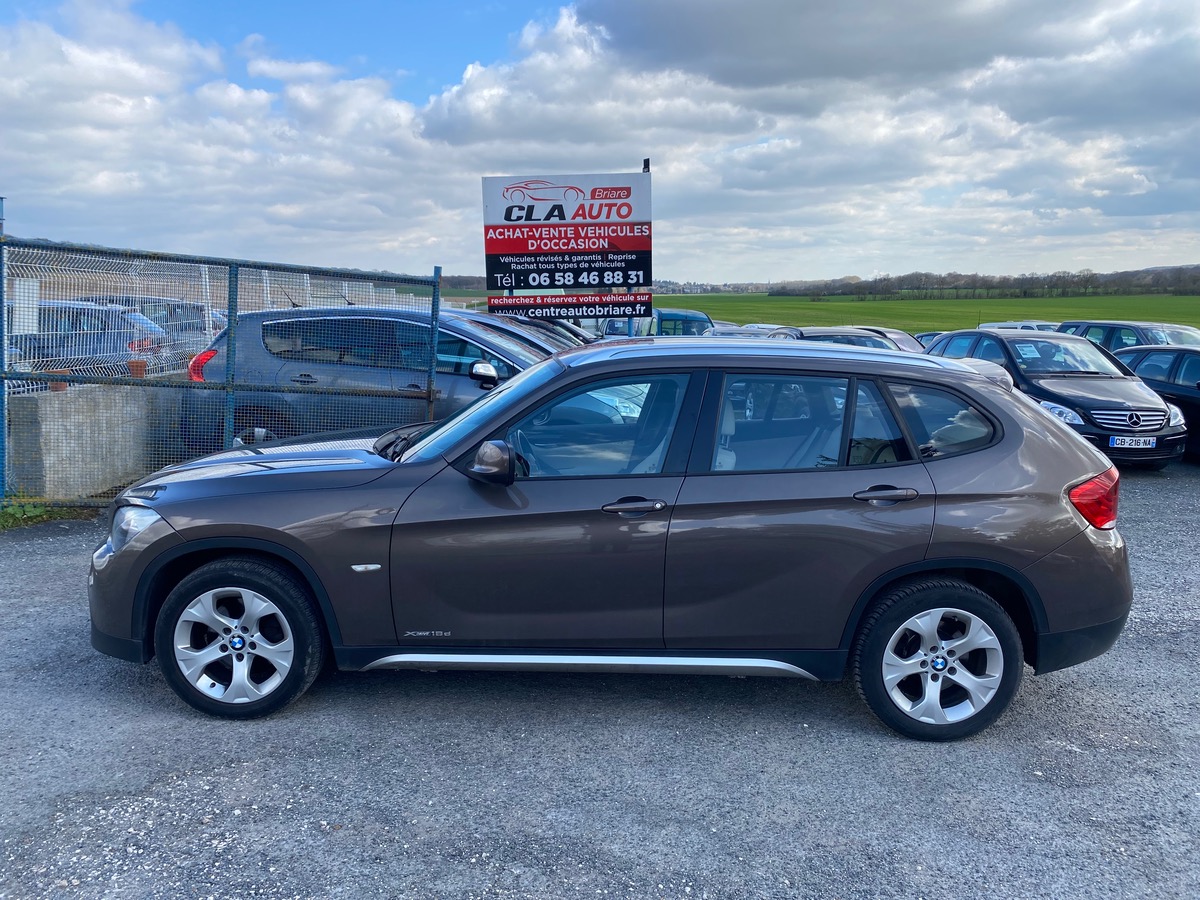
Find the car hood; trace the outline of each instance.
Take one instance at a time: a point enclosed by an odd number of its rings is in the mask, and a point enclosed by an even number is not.
[[[157,500],[230,493],[268,492],[352,487],[370,482],[393,469],[395,464],[372,452],[373,437],[343,440],[319,440],[310,442],[240,448],[216,453],[164,468],[134,484],[124,492],[124,497]]]
[[[1150,388],[1138,379],[1123,377],[1077,375],[1064,377],[1038,377],[1030,379],[1040,393],[1051,395],[1074,406],[1085,408],[1120,408],[1124,407],[1165,409],[1164,401]]]

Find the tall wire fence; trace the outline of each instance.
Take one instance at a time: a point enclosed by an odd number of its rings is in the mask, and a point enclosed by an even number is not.
[[[440,268],[428,277],[120,250],[0,236],[0,332],[3,429],[0,440],[3,504],[35,502],[103,506],[120,488],[157,469],[201,453],[259,441],[343,429],[369,430],[430,419],[434,411]]]

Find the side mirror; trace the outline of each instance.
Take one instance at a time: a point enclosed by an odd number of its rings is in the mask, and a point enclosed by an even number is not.
[[[496,386],[499,382],[499,374],[495,366],[491,363],[481,360],[477,360],[471,364],[468,373],[470,378],[479,382],[482,388],[487,389]]]
[[[507,486],[515,483],[516,465],[516,454],[513,448],[502,440],[492,440],[483,442],[477,451],[473,464],[467,469],[466,474],[480,482]]]

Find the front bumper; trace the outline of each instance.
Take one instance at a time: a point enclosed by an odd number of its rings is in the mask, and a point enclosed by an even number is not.
[[[1080,431],[1081,436],[1107,456],[1115,463],[1155,463],[1168,462],[1181,458],[1184,452],[1187,436],[1185,431],[1140,435],[1136,437],[1155,437],[1155,444],[1154,448],[1121,448],[1109,446],[1111,437],[1131,437],[1131,435],[1089,429]]]

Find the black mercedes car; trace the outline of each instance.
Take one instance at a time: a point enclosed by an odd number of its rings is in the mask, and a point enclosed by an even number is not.
[[[953,358],[973,357],[1000,364],[1012,375],[1015,386],[1108,455],[1114,462],[1160,468],[1183,455],[1188,430],[1180,407],[1167,403],[1112,354],[1080,335],[1013,329],[980,329],[949,332],[939,337],[926,352],[931,355]]]

